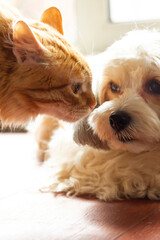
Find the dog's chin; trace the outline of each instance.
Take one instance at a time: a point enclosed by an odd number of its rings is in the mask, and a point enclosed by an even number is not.
[[[130,137],[123,135],[122,136],[120,135],[115,134],[110,127],[107,127],[105,132],[107,133],[107,137],[104,137],[104,135],[100,133],[103,133],[98,131],[96,133],[98,136],[102,141],[106,141],[110,149],[114,150],[127,151],[133,153],[139,153],[147,151],[152,151],[157,148],[158,142],[154,140],[150,142],[148,142],[143,139],[137,138],[134,136]],[[104,131],[103,132],[104,134]]]
[[[149,143],[143,142],[139,140],[135,139],[129,139],[124,141],[124,139],[121,140],[117,138],[112,138],[107,141],[109,147],[114,150],[127,151],[133,153],[139,153],[147,151],[152,151],[156,148],[157,144],[158,143]]]

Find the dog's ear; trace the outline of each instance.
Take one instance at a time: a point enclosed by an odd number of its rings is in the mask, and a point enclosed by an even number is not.
[[[94,133],[91,127],[89,126],[88,121],[88,117],[86,117],[78,121],[74,126],[74,136],[73,138],[76,143],[82,145],[88,145],[94,148],[106,150],[110,149],[109,148],[107,144],[107,142],[103,142],[99,139],[98,135]]]
[[[86,117],[80,120],[74,124],[74,133],[73,138],[76,143],[82,145],[88,145],[94,148],[99,149],[105,150],[109,150],[109,148],[107,142],[103,142],[99,139],[98,135],[94,133],[93,129],[91,127],[88,122],[88,118],[89,116]],[[99,103],[98,97],[95,99],[97,100],[97,104],[95,108],[98,108],[100,104]]]

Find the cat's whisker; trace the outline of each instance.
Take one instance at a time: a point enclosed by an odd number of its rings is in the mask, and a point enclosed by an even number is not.
[[[89,51],[85,42],[84,38],[80,32],[79,30],[78,33],[79,37],[82,42],[84,50],[83,52],[84,52],[88,55],[89,55]]]

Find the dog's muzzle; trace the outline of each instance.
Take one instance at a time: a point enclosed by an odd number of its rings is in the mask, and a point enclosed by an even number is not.
[[[114,112],[110,115],[109,120],[111,127],[117,132],[119,132],[123,130],[130,124],[131,120],[131,118],[129,114],[123,111],[117,111],[115,112]]]
[[[120,111],[118,111],[112,112],[112,113],[109,118],[110,125],[114,131],[116,136],[120,142],[126,143],[128,142],[132,142],[134,139],[131,132],[126,128],[130,125],[131,121],[131,117],[127,112],[118,110]]]

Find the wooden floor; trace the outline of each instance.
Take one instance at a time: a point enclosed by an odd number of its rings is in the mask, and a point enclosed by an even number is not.
[[[101,202],[95,199],[79,198],[67,198],[61,195],[55,196],[49,193],[40,193],[38,189],[41,185],[46,175],[45,169],[37,163],[35,156],[35,144],[32,136],[28,134],[0,134],[1,157],[0,160],[0,239],[5,240],[92,240],[160,240],[160,203],[147,200],[128,200],[109,203]]]

